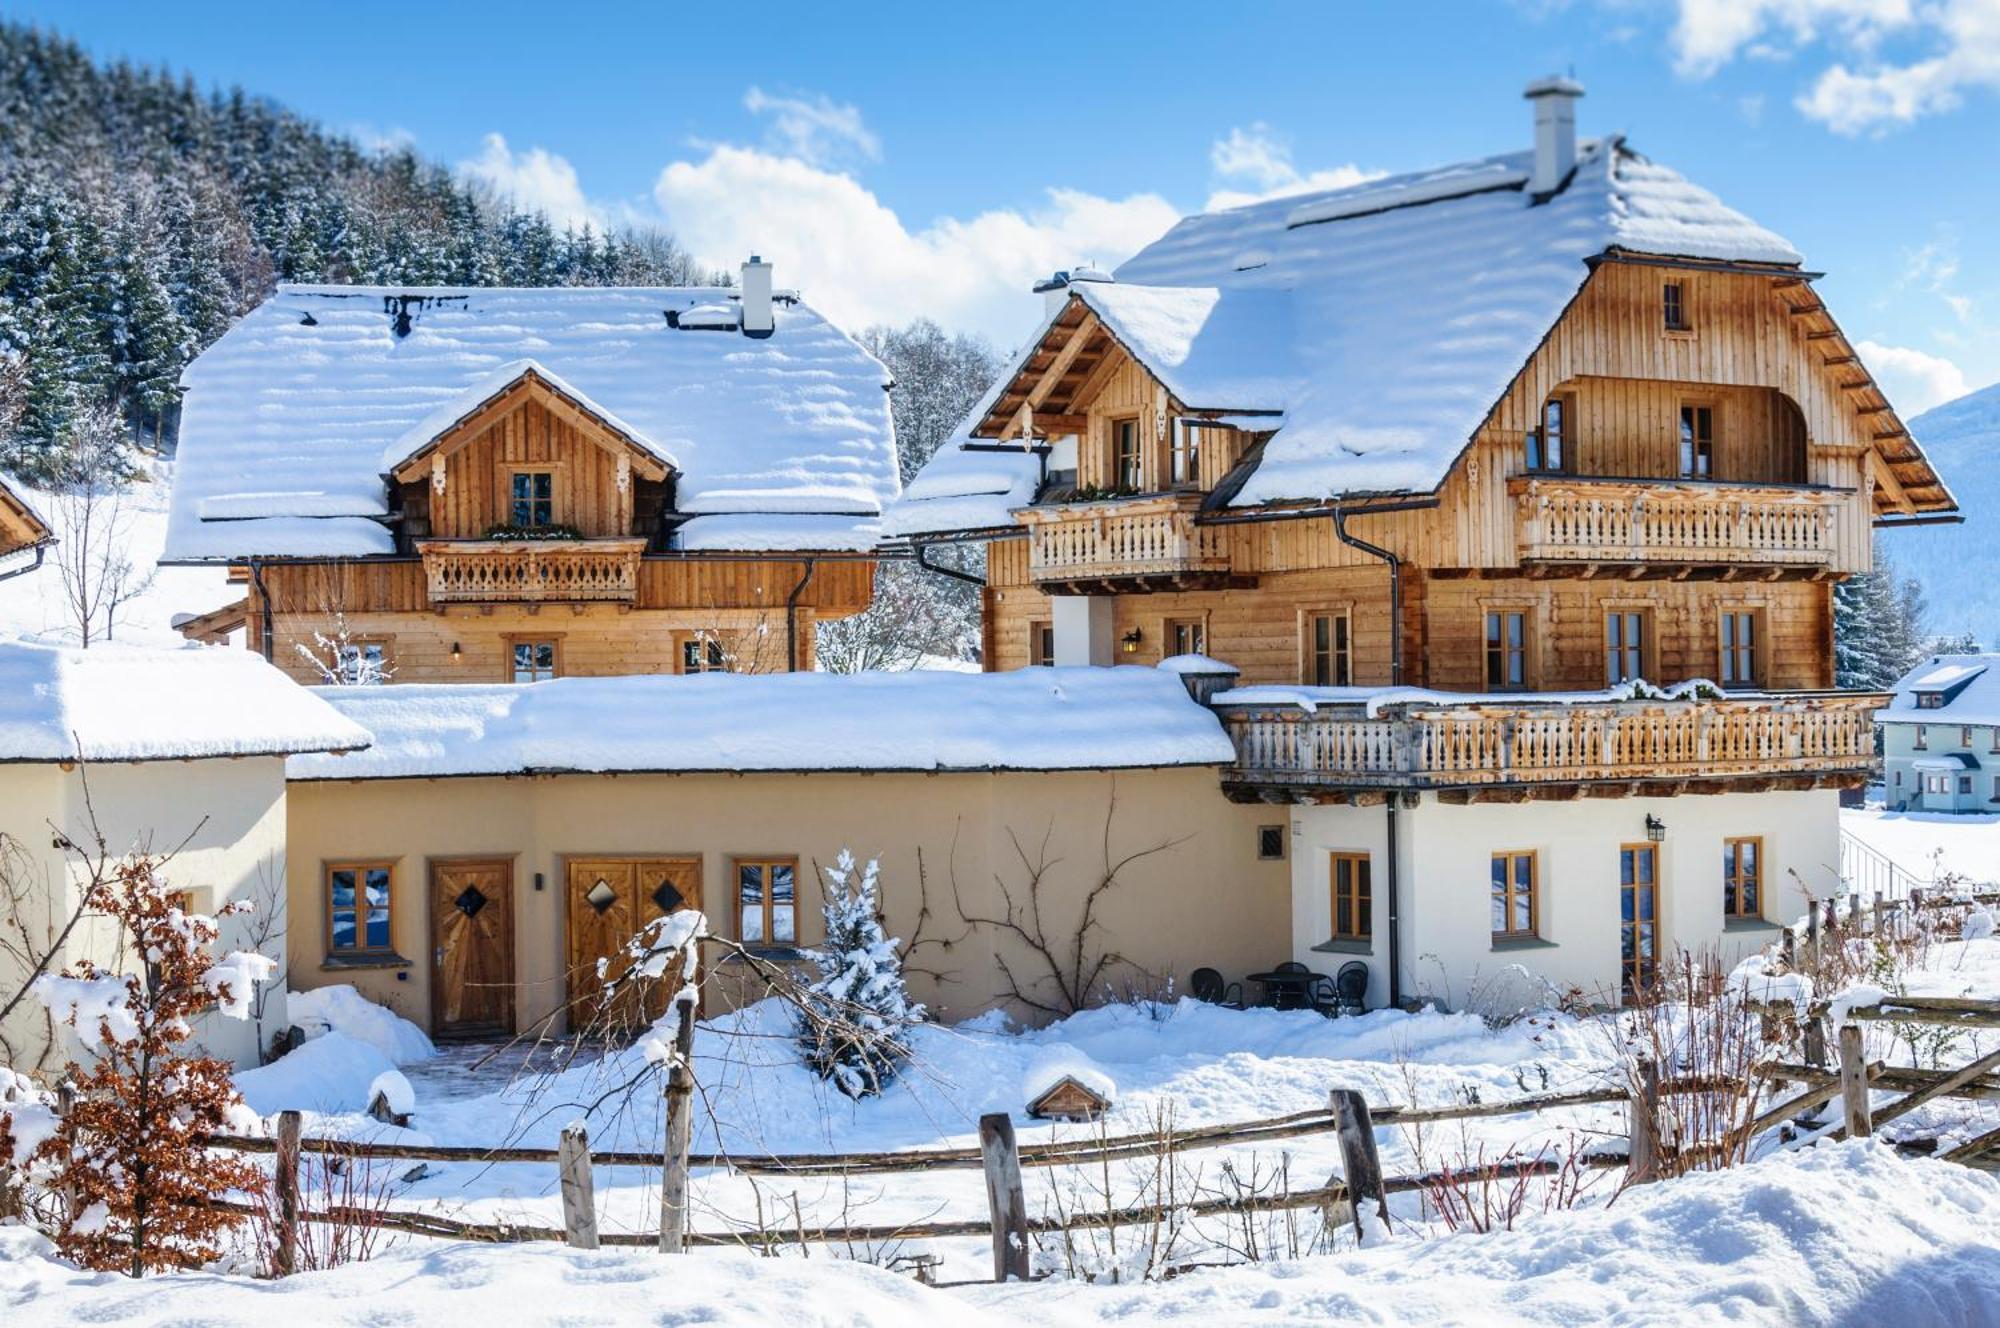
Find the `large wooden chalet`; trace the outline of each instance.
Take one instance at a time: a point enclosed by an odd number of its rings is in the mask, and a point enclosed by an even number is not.
[[[812,668],[815,624],[860,612],[870,600],[877,519],[897,480],[883,366],[791,293],[773,290],[770,265],[752,259],[739,289],[416,289],[284,286],[189,367],[166,562],[225,562],[246,588],[243,600],[182,626],[192,638],[215,640],[244,629],[248,643],[304,682],[355,670],[403,682],[531,681],[555,676]]]

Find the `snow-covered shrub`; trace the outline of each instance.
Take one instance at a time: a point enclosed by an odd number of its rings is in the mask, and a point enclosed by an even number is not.
[[[923,1007],[910,1001],[903,977],[899,942],[886,936],[878,915],[879,862],[872,860],[857,874],[852,854],[843,848],[834,867],[826,870],[825,945],[809,953],[819,975],[800,996],[799,1034],[806,1064],[853,1099],[879,1093],[892,1079],[911,1053],[903,1031],[926,1016]]]

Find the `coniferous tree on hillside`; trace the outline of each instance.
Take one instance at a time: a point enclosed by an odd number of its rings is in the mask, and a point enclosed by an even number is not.
[[[1967,653],[1979,649],[1976,640],[1935,638],[1926,629],[1927,605],[1921,585],[1913,578],[1902,577],[1880,539],[1875,540],[1873,570],[1835,586],[1835,683],[1840,688],[1867,690],[1889,688],[1922,658],[1931,653]]]

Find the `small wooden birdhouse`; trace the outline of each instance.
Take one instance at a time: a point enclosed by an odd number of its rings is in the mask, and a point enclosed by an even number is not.
[[[1028,1103],[1028,1112],[1037,1119],[1085,1122],[1096,1121],[1110,1105],[1109,1100],[1073,1076],[1065,1074]]]

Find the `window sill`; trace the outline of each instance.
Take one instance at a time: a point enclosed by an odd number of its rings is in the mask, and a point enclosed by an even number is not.
[[[1498,952],[1557,948],[1557,943],[1537,936],[1494,936],[1491,941],[1491,951]]]
[[[328,955],[324,957],[320,966],[322,971],[343,971],[402,969],[414,967],[413,961],[392,952],[348,955]]]
[[[1725,920],[1724,933],[1751,932],[1776,932],[1783,929],[1779,924],[1760,918],[1729,918]]]
[[[1372,940],[1348,939],[1333,939],[1311,946],[1312,951],[1320,953],[1345,954],[1370,956],[1374,953]]]

